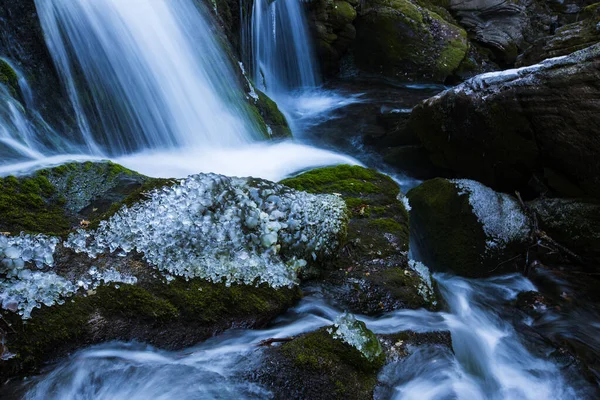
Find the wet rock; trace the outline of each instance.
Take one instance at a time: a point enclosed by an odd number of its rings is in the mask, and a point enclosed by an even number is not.
[[[329,75],[335,74],[339,71],[340,65],[340,60],[347,51],[356,36],[356,31],[353,23],[357,15],[357,9],[359,2],[355,0],[347,1],[339,0],[333,1],[317,0],[307,2],[306,6],[309,12],[309,19],[312,24],[316,39],[316,49],[324,72]]]
[[[30,178],[7,177],[3,181],[17,211],[22,212],[23,202],[39,200],[39,210],[49,209],[64,219],[64,226],[44,226],[46,216],[29,215],[31,227],[59,233],[63,236],[34,235],[23,233],[19,236],[0,234],[0,313],[5,326],[0,327],[0,338],[4,360],[0,366],[0,379],[35,371],[45,362],[82,346],[113,340],[140,340],[169,350],[186,347],[231,327],[262,327],[297,301],[301,294],[297,286],[297,274],[307,263],[317,269],[326,252],[333,258],[346,234],[346,208],[343,201],[332,195],[314,195],[295,191],[282,185],[257,179],[228,178],[211,174],[193,176],[180,181],[150,179],[111,163],[71,164],[43,171]],[[69,219],[102,202],[103,210],[93,211],[100,217],[74,232],[68,232]],[[333,228],[336,245],[331,248],[326,244],[329,228]],[[70,196],[56,201],[58,193]],[[314,229],[326,228],[312,235]]]
[[[600,269],[600,202],[588,199],[573,199],[541,198],[527,204],[536,214],[541,229],[560,244],[567,247],[571,251],[580,256],[586,265],[593,269]]]
[[[402,196],[396,183],[388,177],[375,171],[355,166],[339,166],[310,171],[295,178],[284,180],[284,184],[300,190],[304,190],[314,193],[338,193],[344,199],[351,214],[348,229],[347,241],[338,259],[328,264],[326,269],[319,271],[315,276],[318,282],[325,287],[325,293],[351,311],[365,314],[374,314],[399,308],[436,308],[437,304],[428,272],[410,265],[407,254],[409,238],[408,225],[408,214],[404,205],[398,198]]]
[[[406,0],[394,0],[390,1],[368,1],[357,17],[355,24],[357,36],[353,44],[354,61],[357,67],[366,72],[380,74],[402,81],[419,81],[442,82],[456,71],[463,60],[469,47],[466,32],[460,27],[454,24],[435,12]]]
[[[590,6],[586,18],[561,27],[551,36],[544,37],[538,40],[519,57],[516,64],[518,67],[536,64],[546,59],[570,54],[576,51],[581,50],[600,42],[600,30],[597,25],[600,21],[600,7]]]
[[[548,60],[536,65],[519,69],[481,75],[425,101],[412,110],[410,126],[417,134],[436,165],[453,171],[460,176],[475,179],[501,191],[511,192],[518,190],[529,196],[549,191],[571,197],[586,195],[600,197],[600,143],[597,132],[600,125],[599,105],[596,100],[600,91],[600,45],[596,45],[563,58]]]
[[[518,1],[508,2],[501,0],[449,0],[448,8],[460,23],[472,36],[474,41],[488,48],[493,52],[493,56],[498,63],[508,65],[513,64],[520,52],[528,47],[532,42],[550,29],[550,25],[556,20],[551,11],[544,2],[528,1]]]
[[[505,194],[495,192],[491,189],[477,182],[468,180],[449,180],[438,178],[426,182],[409,192],[412,239],[426,264],[435,270],[452,271],[462,276],[471,277],[480,277],[512,271],[517,271],[526,253],[530,232],[530,222],[515,199]]]
[[[377,372],[383,365],[385,359],[377,338],[360,322],[355,321],[364,335],[378,350],[379,355],[372,359],[368,358],[355,347],[340,338],[335,338],[336,326],[327,327],[301,336],[280,346],[267,351],[261,367],[254,378],[266,385],[273,393],[275,399],[371,399],[377,380]]]

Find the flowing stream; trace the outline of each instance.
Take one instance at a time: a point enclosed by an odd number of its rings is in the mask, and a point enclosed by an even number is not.
[[[0,84],[0,175],[24,171],[72,160],[93,160],[109,158],[148,175],[169,177],[209,171],[233,175],[253,175],[276,180],[306,168],[338,163],[357,163],[351,157],[292,141],[273,143],[261,141],[257,122],[250,111],[231,63],[216,40],[208,16],[191,0],[35,0],[49,48],[75,110],[79,136],[66,138],[48,126],[35,108],[35,98],[22,76],[20,82],[23,105]],[[452,347],[434,344],[408,348],[407,356],[390,362],[380,373],[376,399],[572,399],[593,398],[593,390],[579,376],[568,376],[543,346],[533,352],[505,310],[520,291],[537,290],[530,280],[514,275],[484,280],[468,280],[446,275],[435,275],[446,311],[401,310],[375,317],[358,316],[377,334],[390,334],[408,330],[418,332],[447,331],[451,333]],[[79,351],[41,376],[29,379],[16,393],[30,399],[107,399],[262,399],[271,396],[266,388],[248,378],[248,372],[258,367],[265,350],[256,344],[267,338],[292,336],[328,325],[344,310],[317,290],[265,330],[232,330],[190,349],[172,353],[133,343],[110,343]],[[360,96],[346,96],[320,89],[319,73],[300,0],[255,0],[250,23],[251,71],[256,85],[277,100],[297,134],[328,117],[333,110],[362,100]]]
[[[449,331],[452,338],[452,348],[438,343],[408,347],[408,355],[390,363],[380,373],[376,399],[576,399],[593,398],[593,390],[583,382],[572,378],[568,381],[556,364],[531,353],[511,323],[502,318],[503,308],[521,291],[536,290],[531,282],[518,274],[484,280],[469,280],[438,273],[435,277],[448,308],[446,312],[431,312],[424,310],[400,310],[377,317],[359,317],[377,334],[391,334],[409,330],[416,332]],[[329,325],[341,311],[335,304],[330,304],[323,293],[311,287],[312,294],[265,330],[231,330],[198,346],[177,352],[162,351],[141,344],[123,343],[106,344],[80,351],[55,367],[53,371],[28,383],[24,397],[28,399],[84,400],[155,399],[263,399],[271,396],[267,388],[249,378],[249,373],[259,366],[264,350],[258,343],[264,339],[289,337]]]

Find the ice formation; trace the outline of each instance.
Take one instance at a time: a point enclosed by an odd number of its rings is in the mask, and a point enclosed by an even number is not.
[[[64,245],[95,259],[100,253],[120,251],[128,253],[134,250],[143,254],[148,262],[166,274],[188,278],[197,277],[217,282],[253,284],[265,282],[274,287],[288,286],[296,283],[298,270],[306,265],[307,261],[330,255],[336,250],[345,231],[347,216],[344,201],[334,195],[314,195],[293,190],[282,185],[256,179],[231,178],[213,174],[198,174],[183,180],[177,185],[154,192],[149,199],[130,208],[125,207],[94,231],[81,230],[69,236]]]
[[[334,319],[334,327],[328,330],[334,339],[338,339],[355,348],[363,354],[368,360],[372,361],[379,357],[382,353],[382,350],[376,338],[366,327],[363,322],[358,321],[351,313],[343,313]]]
[[[488,249],[492,249],[499,246],[504,247],[511,242],[520,241],[528,237],[530,230],[529,221],[516,200],[506,194],[498,193],[484,185],[472,180],[463,179],[452,181],[459,190],[459,194],[464,194],[468,195],[470,203],[476,216],[481,223],[487,238],[486,244]]]
[[[34,263],[40,270],[46,266],[52,266],[54,262],[53,255],[56,247],[59,242],[59,238],[42,235],[30,235],[22,234],[16,237],[9,237],[0,234],[0,274],[5,275],[8,279],[17,276],[27,263]]]
[[[423,298],[425,300],[433,305],[437,305],[437,301],[435,299],[435,294],[432,280],[430,271],[428,267],[421,262],[410,259],[408,263],[409,267],[413,270],[420,276],[421,282],[417,288],[418,292]]]
[[[24,319],[28,319],[33,309],[42,305],[50,306],[64,303],[64,298],[75,293],[76,287],[73,283],[58,275],[52,272],[42,272],[23,269],[19,275],[19,279],[10,280],[0,282],[0,299],[3,308],[14,312],[18,312]]]

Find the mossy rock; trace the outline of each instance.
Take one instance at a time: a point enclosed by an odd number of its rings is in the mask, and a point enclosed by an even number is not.
[[[8,311],[0,311],[2,318],[10,327],[5,336],[5,345],[14,357],[0,364],[0,377],[3,381],[9,377],[35,372],[45,363],[80,347],[112,340],[130,341],[135,340],[172,350],[190,346],[232,327],[263,327],[275,316],[290,308],[302,295],[298,288],[274,289],[264,285],[260,286],[215,284],[199,279],[186,280],[179,278],[169,284],[150,275],[151,268],[146,266],[148,272],[138,285],[113,284],[109,286],[103,286],[85,296],[79,295],[67,300],[64,304],[33,310],[30,320],[24,321],[18,315]]]
[[[376,171],[357,166],[340,165],[310,171],[293,178],[285,179],[282,183],[296,189],[314,193],[337,193],[344,199],[350,212],[350,218],[346,245],[337,259],[330,262],[317,275],[320,281],[326,285],[328,295],[341,302],[346,309],[362,314],[375,314],[400,308],[436,308],[435,299],[426,299],[418,292],[423,282],[421,277],[408,266],[409,220],[404,204],[398,199],[401,195],[399,187],[391,178]]]
[[[408,0],[376,0],[368,3],[368,7],[361,12],[355,22],[357,36],[353,46],[354,60],[359,69],[367,72],[380,74],[403,81],[418,81],[443,82],[456,71],[466,55],[469,47],[465,30],[452,23],[449,15],[444,18],[437,13]]]
[[[27,177],[19,177],[9,176],[5,178],[0,178],[0,231],[18,235],[21,231],[50,234],[59,234],[68,230],[75,222],[65,210],[67,200],[55,186],[51,184],[47,177],[40,173]]]
[[[292,137],[292,133],[285,117],[278,107],[276,103],[264,93],[255,88],[258,98],[255,102],[255,106],[258,111],[260,119],[268,128],[266,134],[267,138],[283,139]]]
[[[97,218],[109,211],[126,203],[130,205],[141,198],[141,195],[152,187],[161,187],[172,181],[146,177],[116,164],[108,162],[75,162],[41,170],[27,176],[10,176],[0,179],[0,216],[0,231],[15,234],[22,232],[61,235],[79,224],[80,220]]]
[[[267,358],[258,374],[260,381],[267,384],[274,394],[274,398],[279,399],[287,398],[298,399],[372,399],[375,386],[377,382],[377,372],[382,367],[385,360],[383,356],[371,361],[366,358],[355,348],[338,339],[334,339],[329,331],[335,327],[326,327],[299,337],[267,352]]]
[[[530,231],[529,221],[515,200],[504,194],[497,193],[474,181],[450,181],[439,177],[425,182],[412,190],[407,194],[411,205],[411,233],[416,246],[424,261],[430,268],[442,271],[450,271],[466,277],[481,277],[495,274],[521,270],[526,254]]]
[[[4,84],[7,88],[11,95],[16,99],[20,100],[21,93],[17,74],[11,66],[4,60],[0,58],[0,83]]]

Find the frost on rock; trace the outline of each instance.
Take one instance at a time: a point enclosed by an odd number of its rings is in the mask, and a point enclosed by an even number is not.
[[[328,330],[334,339],[340,340],[355,348],[362,353],[364,357],[370,361],[374,361],[382,355],[383,351],[379,342],[375,335],[369,330],[368,330],[363,322],[359,321],[351,313],[345,313],[338,316],[334,321],[334,327]]]
[[[34,263],[40,270],[46,266],[53,266],[54,262],[53,255],[56,248],[59,242],[59,238],[42,235],[31,235],[21,234],[20,236],[14,237],[8,237],[0,234],[0,274],[5,275],[8,279],[18,275],[20,271],[24,269],[27,263]]]
[[[28,319],[33,309],[38,308],[43,304],[47,306],[64,303],[64,298],[75,293],[76,287],[73,283],[52,272],[42,272],[23,269],[19,274],[18,279],[3,281],[0,282],[0,300],[4,309],[19,313],[24,319]]]
[[[529,220],[522,210],[518,202],[508,195],[502,193],[498,193],[484,185],[472,180],[462,179],[452,181],[459,190],[459,195],[463,194],[469,196],[469,202],[473,209],[474,213],[482,225],[484,232],[487,236],[486,243],[488,249],[502,248],[512,242],[524,241],[530,234]]]
[[[437,301],[435,299],[435,293],[433,288],[433,284],[432,280],[431,273],[428,267],[421,262],[413,260],[409,260],[408,265],[413,270],[420,276],[421,282],[417,288],[418,292],[422,297],[426,301],[432,304],[433,306],[437,305]]]
[[[136,283],[136,278],[123,275],[114,269],[110,269],[100,272],[93,268],[84,276],[74,283],[55,273],[40,270],[53,267],[54,263],[53,255],[61,239],[42,235],[32,235],[22,234],[16,237],[8,237],[0,234],[0,305],[4,309],[19,313],[25,319],[29,319],[34,308],[38,308],[42,305],[51,306],[55,304],[63,304],[65,298],[74,294],[79,288],[88,289],[94,289],[101,284],[106,284],[111,282]]]
[[[215,282],[254,284],[265,282],[274,287],[288,286],[296,283],[298,270],[307,264],[307,260],[314,260],[334,254],[346,229],[347,216],[344,201],[333,195],[316,195],[296,191],[279,184],[256,179],[230,178],[213,174],[199,174],[183,180],[177,185],[154,192],[149,199],[130,208],[125,207],[107,221],[103,221],[96,231],[80,231],[70,235],[64,245],[94,258],[103,253],[119,251],[125,253],[136,251],[143,254],[147,261],[167,275],[206,279]]]

